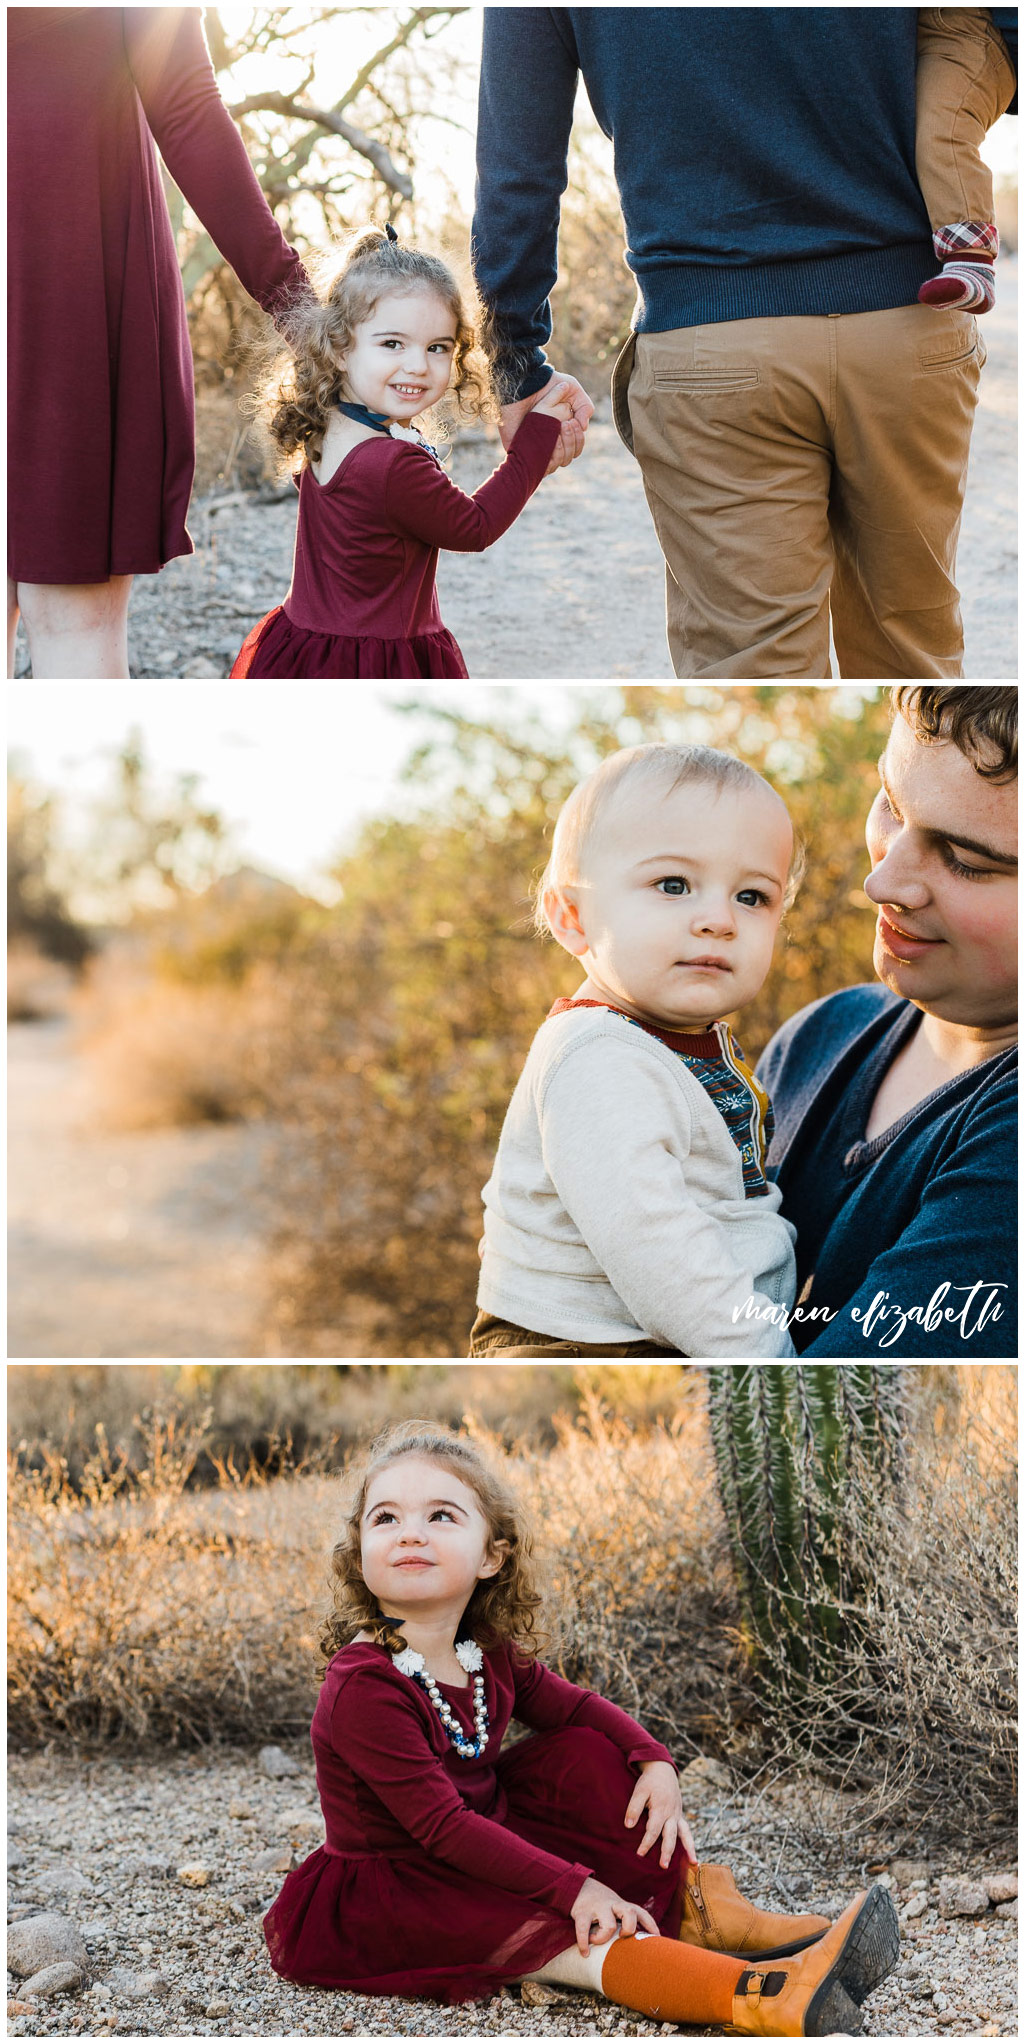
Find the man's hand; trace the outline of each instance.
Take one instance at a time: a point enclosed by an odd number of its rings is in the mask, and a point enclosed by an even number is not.
[[[696,1846],[683,1813],[678,1778],[675,1770],[668,1762],[652,1761],[644,1764],[627,1808],[624,1821],[626,1828],[633,1828],[646,1809],[648,1813],[645,1832],[636,1852],[643,1857],[657,1840],[661,1839],[660,1864],[664,1868],[669,1865],[678,1841],[693,1861],[697,1860]]]
[[[556,443],[546,474],[571,462],[583,451],[586,428],[594,410],[593,402],[576,379],[553,370],[551,382],[529,397],[503,407],[501,412],[500,435],[503,446],[507,449],[526,414],[547,398],[554,384],[560,385],[559,399],[568,401],[571,416],[562,421],[560,440]]]
[[[654,1935],[658,1935],[658,1923],[645,1908],[627,1902],[604,1884],[589,1876],[581,1888],[571,1909],[578,1950],[585,1956],[591,1945],[606,1943],[618,1933],[626,1937],[632,1937],[639,1927]]]

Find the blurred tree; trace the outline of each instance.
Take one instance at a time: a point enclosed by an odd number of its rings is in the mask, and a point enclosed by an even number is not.
[[[32,944],[45,955],[77,969],[94,948],[88,933],[69,911],[63,889],[55,874],[55,804],[52,797],[43,794],[16,773],[8,774],[7,865],[7,945]]]
[[[426,798],[420,819],[374,821],[337,872],[344,898],[321,935],[313,935],[284,988],[279,1028],[268,1042],[264,1087],[297,1139],[282,1167],[283,1323],[316,1354],[347,1353],[355,1326],[369,1355],[463,1354],[473,1313],[483,1187],[507,1104],[530,1041],[554,998],[579,984],[579,971],[563,952],[532,934],[530,889],[545,865],[553,822],[570,788],[608,752],[655,737],[710,742],[738,753],[779,786],[808,845],[807,875],[767,986],[742,1017],[743,1048],[755,1057],[779,1023],[814,998],[871,975],[872,926],[860,885],[866,862],[862,827],[876,781],[874,762],[884,742],[888,712],[873,692],[793,687],[678,688],[583,691],[574,727],[557,741],[538,719],[511,731],[426,704],[437,733],[415,754],[410,771]]]
[[[161,783],[145,757],[140,732],[134,730],[114,758],[112,791],[95,806],[92,834],[81,860],[82,880],[93,898],[116,915],[132,909],[163,908],[189,890],[198,891],[223,870],[229,851],[228,831],[220,814],[200,798],[201,776],[182,772]]]

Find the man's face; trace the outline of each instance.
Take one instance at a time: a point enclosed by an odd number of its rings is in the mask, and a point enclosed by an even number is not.
[[[627,788],[609,801],[607,814],[595,820],[578,881],[565,891],[573,900],[585,949],[575,948],[593,989],[612,1004],[663,1027],[696,1031],[754,998],[770,968],[792,850],[792,829],[783,804],[768,788],[723,789],[691,783],[661,794],[649,784]]]
[[[879,765],[883,785],[868,816],[865,834],[873,868],[863,885],[878,913],[873,963],[878,977],[891,989],[942,1020],[984,1029],[1002,1027],[1016,1019],[1016,781],[1000,785],[983,778],[952,743],[921,743],[903,718],[897,715]]]

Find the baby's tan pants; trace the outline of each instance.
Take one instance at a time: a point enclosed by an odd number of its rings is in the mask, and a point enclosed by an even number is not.
[[[985,10],[952,8],[920,9],[918,31],[916,170],[933,230],[960,221],[993,222],[994,206],[991,171],[980,156],[980,145],[988,129],[1010,104],[1016,88],[1015,74],[1002,39]]]

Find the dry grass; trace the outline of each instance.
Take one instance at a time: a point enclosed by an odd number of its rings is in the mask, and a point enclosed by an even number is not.
[[[596,1397],[604,1372],[583,1383],[584,1411],[558,1421],[551,1452],[512,1446],[471,1414],[465,1424],[506,1467],[537,1527],[555,1625],[548,1656],[569,1675],[611,1696],[664,1736],[682,1762],[697,1750],[719,1753],[749,1775],[809,1763],[858,1797],[848,1820],[956,1829],[960,1837],[989,1836],[1012,1798],[1015,1742],[1015,1427],[1013,1371],[988,1369],[919,1373],[910,1468],[897,1523],[877,1514],[858,1531],[867,1587],[849,1610],[849,1646],[830,1683],[797,1693],[781,1666],[759,1684],[742,1639],[716,1491],[699,1373],[686,1373],[676,1413],[652,1428],[612,1416]],[[315,1692],[311,1643],[342,1492],[337,1478],[309,1469],[271,1483],[223,1464],[215,1492],[187,1489],[202,1435],[154,1425],[146,1472],[130,1483],[101,1443],[78,1496],[54,1455],[44,1470],[10,1475],[9,1724],[16,1742],[120,1740],[145,1744],[265,1737],[304,1730]],[[445,1399],[430,1400],[420,1371],[420,1409],[447,1411]]]

